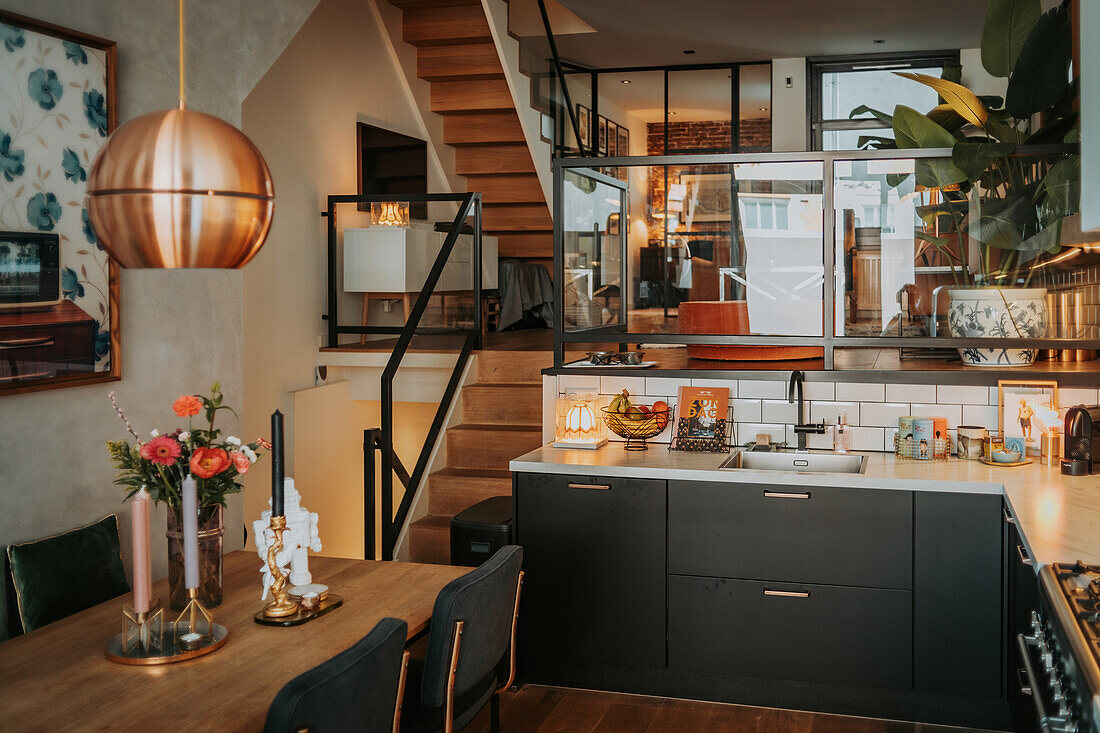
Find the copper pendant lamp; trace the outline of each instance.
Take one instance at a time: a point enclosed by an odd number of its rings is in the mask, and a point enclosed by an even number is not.
[[[180,48],[180,88],[178,108],[141,115],[114,131],[92,164],[88,179],[86,205],[91,224],[104,247],[124,268],[240,268],[260,250],[270,228],[275,204],[271,174],[260,152],[242,132],[218,118],[186,108],[184,92],[184,0],[179,0]]]

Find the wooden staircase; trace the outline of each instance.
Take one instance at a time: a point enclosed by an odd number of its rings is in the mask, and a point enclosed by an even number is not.
[[[430,110],[444,116],[444,142],[456,148],[456,173],[466,177],[468,191],[483,193],[483,232],[498,238],[500,257],[534,260],[549,267],[552,260],[552,220],[518,117],[480,0],[389,0],[403,11],[403,40],[417,48],[418,76],[430,83]]]
[[[447,467],[428,476],[428,515],[410,524],[410,556],[412,561],[447,564],[450,560],[449,525],[451,517],[483,499],[511,493],[511,480],[507,465],[510,460],[542,445],[542,395],[541,370],[553,363],[552,352],[512,351],[483,351],[478,354],[478,382],[462,388],[462,423],[448,429],[445,437]]]

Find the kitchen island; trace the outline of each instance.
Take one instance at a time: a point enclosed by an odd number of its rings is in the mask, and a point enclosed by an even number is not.
[[[868,453],[862,474],[721,469],[726,454],[670,452],[660,447],[631,453],[614,444],[596,451],[541,448],[512,461],[516,542],[524,545],[527,580],[520,651],[527,680],[551,684],[1000,729],[1011,728],[1010,708],[1021,694],[1011,640],[1025,622],[1035,594],[1034,569],[1038,563],[1081,559],[1100,563],[1098,477],[1063,477],[1056,466],[992,467],[974,461],[916,462]]]

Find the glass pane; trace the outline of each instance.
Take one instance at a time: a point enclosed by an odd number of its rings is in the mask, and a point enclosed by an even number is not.
[[[571,100],[574,106],[578,124],[586,151],[591,147],[592,113],[593,107],[591,93],[591,75],[587,73],[572,73],[566,75],[566,81],[569,91]],[[566,113],[563,120],[563,137],[566,151],[579,152],[579,148],[572,124]]]
[[[728,151],[732,149],[731,123],[732,99],[731,69],[695,70],[669,71],[668,76],[668,152],[705,151]]]
[[[600,74],[598,116],[594,119],[593,136],[600,155],[606,155],[610,157],[647,154],[646,148],[648,124],[662,121],[664,99],[663,72],[657,71]],[[617,172],[605,171],[612,175]]]
[[[621,189],[574,170],[566,170],[563,177],[562,222],[563,244],[563,271],[561,279],[564,296],[562,312],[564,331],[575,331],[622,323],[621,273],[622,253],[625,247],[623,193]]]
[[[739,114],[738,143],[740,152],[770,152],[771,146],[771,64],[754,64],[739,67]]]
[[[851,112],[860,105],[867,105],[890,114],[896,105],[903,104],[925,113],[938,104],[938,94],[927,86],[896,75],[892,69],[870,69],[853,71],[827,72],[822,75],[822,119],[848,119]],[[940,67],[905,69],[907,71],[939,77],[942,72]],[[869,118],[873,116],[868,113],[862,113],[856,118]]]
[[[822,150],[830,151],[837,150],[855,150],[859,149],[860,138],[873,137],[880,137],[894,140],[893,130],[887,126],[881,128],[873,128],[850,130],[823,130],[822,137]]]

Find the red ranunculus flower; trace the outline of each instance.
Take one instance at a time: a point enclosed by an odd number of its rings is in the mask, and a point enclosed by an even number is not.
[[[181,445],[174,439],[167,436],[159,436],[140,446],[139,450],[141,457],[154,463],[162,465],[172,465],[181,454]]]
[[[203,406],[203,401],[198,397],[191,395],[182,395],[174,401],[172,406],[176,415],[182,417],[188,417],[193,416],[199,413]]]
[[[196,478],[208,479],[230,467],[230,460],[226,452],[219,448],[198,448],[193,453],[190,460],[190,471]]]

